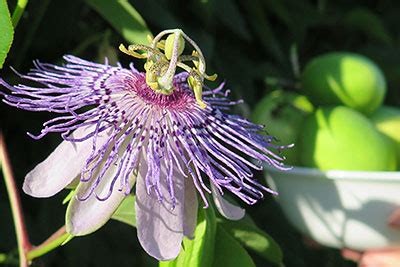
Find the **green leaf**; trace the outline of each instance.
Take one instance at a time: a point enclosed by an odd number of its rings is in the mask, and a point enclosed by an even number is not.
[[[134,227],[136,227],[136,223],[135,202],[135,196],[131,195],[129,195],[129,196],[125,198],[121,204],[112,216],[111,218],[118,221],[125,223]]]
[[[13,39],[14,30],[12,24],[6,0],[0,0],[0,69],[2,68],[6,58],[11,46]]]
[[[219,221],[222,228],[223,228],[244,246],[258,254],[258,255],[271,262],[278,264],[278,265],[282,263],[283,257],[282,252],[278,244],[266,233],[257,227],[250,217],[247,214],[244,218],[238,221],[231,221],[224,219],[222,219]]]
[[[200,208],[198,214],[198,220],[194,235],[195,235],[194,239],[192,240],[185,238],[183,242],[183,248],[181,252],[177,258],[172,261],[160,262],[159,267],[209,267],[212,263],[214,259],[214,247],[217,224],[214,210],[211,206],[206,209]]]
[[[105,0],[85,0],[88,4],[105,18],[126,40],[131,43],[148,44],[147,37],[148,35],[152,35],[147,26],[144,20],[141,16],[131,4],[126,0],[117,0],[113,1]]]
[[[381,18],[367,8],[357,8],[352,10],[345,16],[344,20],[344,24],[355,29],[364,32],[368,36],[373,39],[380,41],[386,44],[392,44],[393,40],[390,34],[386,29],[383,22],[382,22]]]
[[[218,223],[217,230],[215,246],[215,253],[216,257],[214,257],[213,267],[254,267],[256,266],[252,259],[245,249]]]

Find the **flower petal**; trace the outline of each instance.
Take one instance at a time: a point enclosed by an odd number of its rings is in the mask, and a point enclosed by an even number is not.
[[[60,191],[73,181],[84,167],[86,158],[89,156],[92,150],[92,139],[90,139],[80,142],[63,141],[44,161],[40,163],[26,175],[23,186],[23,190],[25,193],[34,197],[49,197],[54,195]],[[80,138],[91,132],[93,130],[93,126],[89,127],[83,127],[79,128],[72,133],[72,138]],[[106,140],[106,134],[104,133],[97,136],[97,145],[102,145]]]
[[[76,196],[81,196],[85,194],[95,180],[93,179],[87,183],[80,183],[76,190],[76,194],[71,200],[68,206],[66,214],[66,228],[67,232],[75,236],[80,236],[89,234],[97,230],[105,224],[111,217],[115,211],[126,197],[124,191],[119,191],[117,186],[114,188],[112,193],[109,198],[104,201],[99,201],[93,193],[87,200],[79,200]],[[116,165],[111,165],[107,171],[101,182],[97,187],[95,191],[100,196],[108,193],[112,179],[118,168]],[[130,175],[129,183],[132,187],[136,179],[136,175]]]
[[[217,188],[211,183],[212,193],[214,201],[215,204],[219,212],[226,218],[232,220],[239,220],[243,218],[245,214],[245,210],[242,208],[232,204],[223,198],[223,197]]]
[[[184,193],[184,213],[183,230],[183,234],[187,237],[191,239],[195,238],[194,237],[194,232],[197,224],[198,202],[197,196],[197,192],[194,185],[192,180],[191,179],[186,177],[182,177],[182,179],[184,179],[185,192]]]
[[[174,186],[176,201],[176,206],[172,210],[172,205],[167,201],[169,195],[165,179],[160,179],[163,195],[165,196],[162,202],[159,201],[152,190],[150,196],[147,192],[145,182],[146,170],[143,163],[137,179],[136,192],[136,201],[135,205],[136,209],[138,239],[145,251],[156,259],[164,261],[176,258],[180,251],[183,237],[183,221],[184,209],[183,205],[184,191],[183,179],[180,179],[179,172],[174,171]]]

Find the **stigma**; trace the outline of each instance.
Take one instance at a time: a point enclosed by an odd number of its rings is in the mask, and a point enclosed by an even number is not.
[[[145,59],[144,68],[146,72],[146,84],[155,92],[165,95],[169,95],[173,93],[174,89],[174,77],[178,68],[188,73],[188,85],[193,90],[197,104],[203,109],[208,106],[203,102],[202,97],[203,84],[205,79],[213,82],[217,78],[216,74],[210,76],[206,74],[206,64],[204,56],[198,45],[180,29],[172,29],[163,31],[153,38],[149,37],[150,45],[133,44],[126,47],[122,44],[118,47],[122,52],[139,59]],[[193,48],[191,54],[184,54],[186,42]]]

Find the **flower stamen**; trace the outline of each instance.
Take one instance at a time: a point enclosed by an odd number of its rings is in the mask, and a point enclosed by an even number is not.
[[[146,71],[146,82],[149,87],[156,92],[162,94],[169,95],[174,91],[173,81],[178,66],[189,74],[188,81],[189,86],[193,91],[197,102],[202,109],[208,105],[202,100],[202,92],[204,80],[215,81],[218,76],[215,74],[210,76],[205,73],[206,69],[205,59],[202,52],[196,43],[190,38],[180,29],[173,30],[166,30],[161,32],[153,39],[149,37],[150,46],[137,44],[129,45],[127,50],[122,43],[119,48],[122,52],[140,59],[147,59],[144,67]],[[185,48],[185,41],[187,41],[194,49],[191,55],[182,55]],[[184,63],[187,62],[192,62],[193,68]],[[160,39],[167,35],[165,40]]]

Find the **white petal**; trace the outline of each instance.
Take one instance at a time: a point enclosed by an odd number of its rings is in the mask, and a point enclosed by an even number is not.
[[[217,188],[211,183],[212,193],[214,201],[215,204],[218,210],[221,214],[222,215],[228,219],[233,220],[239,220],[244,217],[245,213],[245,210],[240,207],[237,206],[232,204],[223,198],[223,197]]]
[[[135,205],[136,209],[137,225],[138,239],[145,251],[156,259],[164,261],[176,258],[180,251],[183,237],[183,223],[184,209],[183,205],[184,191],[183,178],[176,170],[173,177],[176,202],[175,209],[171,209],[171,203],[167,203],[169,199],[169,194],[167,188],[165,179],[161,179],[161,185],[164,196],[164,201],[160,203],[152,190],[150,195],[147,194],[145,182],[146,167],[144,165],[141,169],[137,178],[136,193],[136,201]]]
[[[80,200],[75,197],[72,198],[68,206],[66,214],[66,228],[67,232],[75,236],[80,236],[89,234],[97,230],[107,222],[125,198],[124,189],[121,193],[118,189],[120,187],[116,184],[110,197],[104,201],[99,200],[92,194],[87,200],[83,201]],[[110,184],[114,175],[117,170],[117,166],[111,165],[104,176],[102,181],[98,186],[95,191],[99,196],[104,196],[109,192]],[[95,179],[93,179],[87,183],[80,183],[76,191],[76,196],[82,196],[86,193]],[[131,175],[129,183],[133,187],[135,180],[135,175]]]
[[[194,238],[194,233],[197,223],[198,205],[197,192],[194,185],[192,180],[188,177],[182,177],[182,179],[184,179],[185,192],[184,199],[184,212],[183,231],[184,235],[189,238],[192,239]]]
[[[73,181],[74,178],[76,178],[83,168],[86,160],[89,156],[92,150],[92,146],[93,142],[91,138],[82,142],[75,142],[63,141],[44,161],[40,163],[31,171],[26,175],[22,190],[27,194],[36,197],[48,197],[52,196],[60,191]],[[93,126],[91,127],[79,128],[72,133],[72,138],[79,138],[84,136],[93,130]],[[101,146],[107,140],[105,133],[97,137],[97,146]]]

